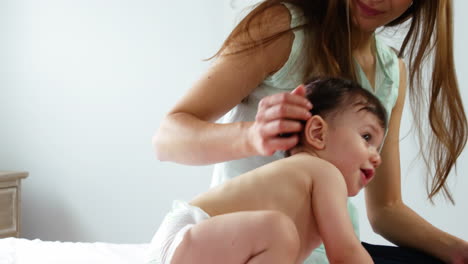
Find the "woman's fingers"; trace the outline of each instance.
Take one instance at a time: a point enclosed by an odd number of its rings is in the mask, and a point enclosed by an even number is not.
[[[281,119],[297,120],[298,121],[302,120],[306,120],[311,117],[311,113],[310,113],[309,109],[305,108],[301,106],[288,104],[278,104],[259,112],[256,118],[259,121],[269,122],[270,121]]]
[[[310,110],[313,106],[305,97],[305,87],[300,85],[290,93],[281,93],[268,96],[264,98],[259,102],[258,111],[253,126],[251,127],[250,140],[259,155],[271,155],[278,150],[287,150],[293,147],[298,143],[299,139],[298,133],[302,131],[302,126],[301,122],[310,118],[311,116]]]
[[[250,140],[255,148],[258,155],[272,155],[275,151],[282,150],[287,150],[293,147],[298,143],[299,139],[298,132],[302,131],[302,124],[297,121],[288,120],[284,119],[279,119],[269,122],[255,122],[251,129]],[[286,137],[280,135],[287,135]]]
[[[303,96],[289,93],[279,93],[281,94],[277,94],[269,96],[268,96],[262,99],[259,104],[259,109],[265,109],[278,105],[295,105],[301,107],[303,107],[310,110],[312,107],[311,103]]]
[[[304,97],[306,93],[306,90],[304,84],[301,84],[292,91],[291,94],[300,96]]]
[[[267,138],[272,137],[276,137],[282,134],[288,134],[297,133],[301,131],[302,131],[302,125],[300,122],[296,121],[280,119],[281,120],[277,120],[270,122],[269,122],[259,128],[259,131],[262,136],[262,137]]]
[[[455,264],[468,264],[468,242],[465,241],[462,245],[463,246],[459,246],[458,249],[455,250],[455,252],[452,257],[452,263]]]
[[[294,90],[296,94],[288,93],[284,93],[276,94],[263,98],[259,103],[257,115],[255,120],[262,122],[266,122],[277,119],[307,120],[311,116],[310,111],[312,107],[311,103],[302,95],[298,95],[303,93],[303,86],[300,86]]]
[[[299,141],[299,136],[296,134],[285,138],[277,137],[273,137],[263,140],[259,146],[260,152],[259,154],[268,156],[272,155],[277,151],[284,151],[293,148]]]

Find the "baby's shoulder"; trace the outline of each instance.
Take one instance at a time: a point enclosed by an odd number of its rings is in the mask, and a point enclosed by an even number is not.
[[[303,153],[305,154],[297,154],[283,159],[278,161],[275,165],[277,171],[286,172],[291,175],[295,175],[313,180],[320,178],[325,178],[336,177],[341,175],[341,173],[336,166],[329,162],[321,158],[311,155]]]
[[[334,171],[338,170],[337,169],[333,164],[326,160],[319,157],[314,156],[310,154],[304,153],[301,153],[291,156],[284,160],[292,164],[294,164],[300,168],[309,170],[310,169],[319,170],[330,171],[328,170]]]

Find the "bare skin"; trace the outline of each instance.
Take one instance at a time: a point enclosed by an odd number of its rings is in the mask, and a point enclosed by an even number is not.
[[[281,133],[297,132],[301,130],[300,120],[307,120],[310,107],[303,96],[304,91],[299,88],[291,93],[276,94],[262,99],[255,121],[219,124],[213,122],[226,113],[252,92],[265,78],[279,70],[288,59],[295,35],[291,32],[284,35],[269,45],[252,51],[230,56],[221,56],[216,62],[193,86],[189,91],[171,110],[164,119],[153,140],[156,154],[159,160],[188,164],[209,164],[259,155],[271,155],[274,151],[289,149],[299,141],[298,137],[284,138],[275,137]],[[401,180],[399,142],[400,123],[405,101],[407,81],[407,69],[400,59],[400,72],[399,95],[391,115],[389,130],[382,151],[383,166],[377,171],[378,177],[366,190],[366,208],[370,224],[375,232],[397,245],[415,248],[437,257],[448,263],[457,258],[460,263],[468,263],[468,242],[447,233],[430,224],[405,204],[401,194]],[[354,46],[353,55],[363,69],[371,84],[375,83],[375,55],[372,49],[372,36],[376,28],[384,25],[401,14],[412,2],[407,0],[369,1],[360,1],[380,11],[387,11],[377,19],[371,19],[359,14],[357,2],[353,0],[352,11],[361,26],[359,36],[351,36]],[[289,12],[285,6],[277,6],[266,11],[265,17],[275,17],[272,23],[257,23],[265,27],[258,30],[253,29],[253,37],[259,39],[288,29],[291,23]]]
[[[212,223],[207,222],[210,230],[217,229],[213,226],[223,225],[228,221],[236,222],[237,227],[229,226],[239,232],[245,232],[242,227],[243,219],[256,219],[249,215],[253,212],[280,212],[286,215],[294,223],[299,239],[299,247],[295,262],[289,263],[302,263],[314,248],[325,242],[331,263],[373,263],[354,233],[347,210],[347,194],[346,185],[340,172],[331,164],[321,159],[306,153],[302,153],[264,166],[242,175],[196,198],[189,203],[201,208],[211,216]],[[226,233],[226,228],[221,228],[218,239],[211,239],[217,244],[230,242]],[[255,229],[245,240],[252,241],[267,234]],[[184,263],[176,261],[184,249],[183,242],[177,250],[172,263]],[[223,217],[222,221],[217,222],[217,217]],[[196,225],[190,232],[197,232]],[[265,232],[272,232],[271,228]]]
[[[193,226],[187,233],[175,252],[171,264],[192,263],[215,263],[222,260],[223,263],[302,263],[316,247],[323,243],[327,250],[327,255],[331,263],[373,263],[371,258],[362,246],[354,233],[347,209],[347,197],[358,193],[372,178],[375,170],[381,163],[378,148],[383,139],[383,129],[378,124],[377,118],[369,113],[359,111],[360,107],[355,107],[334,120],[334,124],[329,127],[325,121],[317,116],[310,118],[305,125],[303,140],[304,144],[293,149],[291,157],[276,161],[241,175],[196,197],[189,204],[200,208],[212,217]],[[342,150],[337,154],[337,147]],[[367,174],[362,171],[372,171]]]
[[[330,175],[323,175],[325,170],[318,169],[331,166],[320,159],[307,155],[296,155],[268,166],[264,166],[242,175],[231,181],[193,200],[191,204],[202,208],[211,216],[215,216],[234,212],[264,210],[279,211],[291,218],[297,229],[301,243],[299,259],[305,258],[311,250],[321,243],[317,226],[311,207],[313,198],[313,191],[314,185],[321,177],[334,178],[338,186],[333,186],[330,194],[342,208],[341,212],[346,210],[346,188],[336,169],[332,167],[328,168]],[[314,173],[308,174],[303,172],[311,172],[320,170],[320,175]]]

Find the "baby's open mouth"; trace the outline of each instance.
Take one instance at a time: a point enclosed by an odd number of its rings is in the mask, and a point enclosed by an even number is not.
[[[367,181],[368,180],[369,180],[373,178],[374,174],[375,173],[373,169],[361,169],[361,170],[363,173]]]

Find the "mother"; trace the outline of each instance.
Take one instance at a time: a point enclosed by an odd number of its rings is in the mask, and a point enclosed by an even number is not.
[[[468,263],[468,242],[441,231],[423,219],[402,202],[400,183],[399,136],[400,124],[408,79],[411,106],[418,122],[416,129],[421,127],[423,110],[427,109],[431,131],[429,139],[422,138],[424,158],[433,177],[428,195],[431,199],[439,192],[452,199],[446,187],[446,180],[467,141],[467,124],[454,70],[452,20],[452,0],[263,0],[234,29],[216,55],[216,61],[165,117],[153,140],[158,159],[192,165],[215,164],[212,186],[281,157],[279,150],[289,149],[299,141],[295,132],[301,131],[301,120],[307,119],[310,106],[303,96],[303,88],[299,85],[311,77],[320,75],[335,76],[353,79],[376,94],[391,114],[388,133],[381,153],[383,161],[376,178],[366,189],[367,214],[374,230],[393,243],[419,251],[396,248],[389,249],[365,245],[377,263],[383,263],[397,257],[401,263],[438,263],[435,258],[448,262]],[[409,22],[409,29],[399,50],[395,51],[386,45],[375,33],[376,28],[397,26]],[[421,81],[424,59],[432,59],[432,72],[426,85]],[[323,249],[319,249],[308,259],[327,263]],[[402,57],[408,60],[408,74]],[[214,122],[224,115],[223,124]],[[357,216],[351,205],[351,216]],[[381,250],[388,253],[376,255]]]

